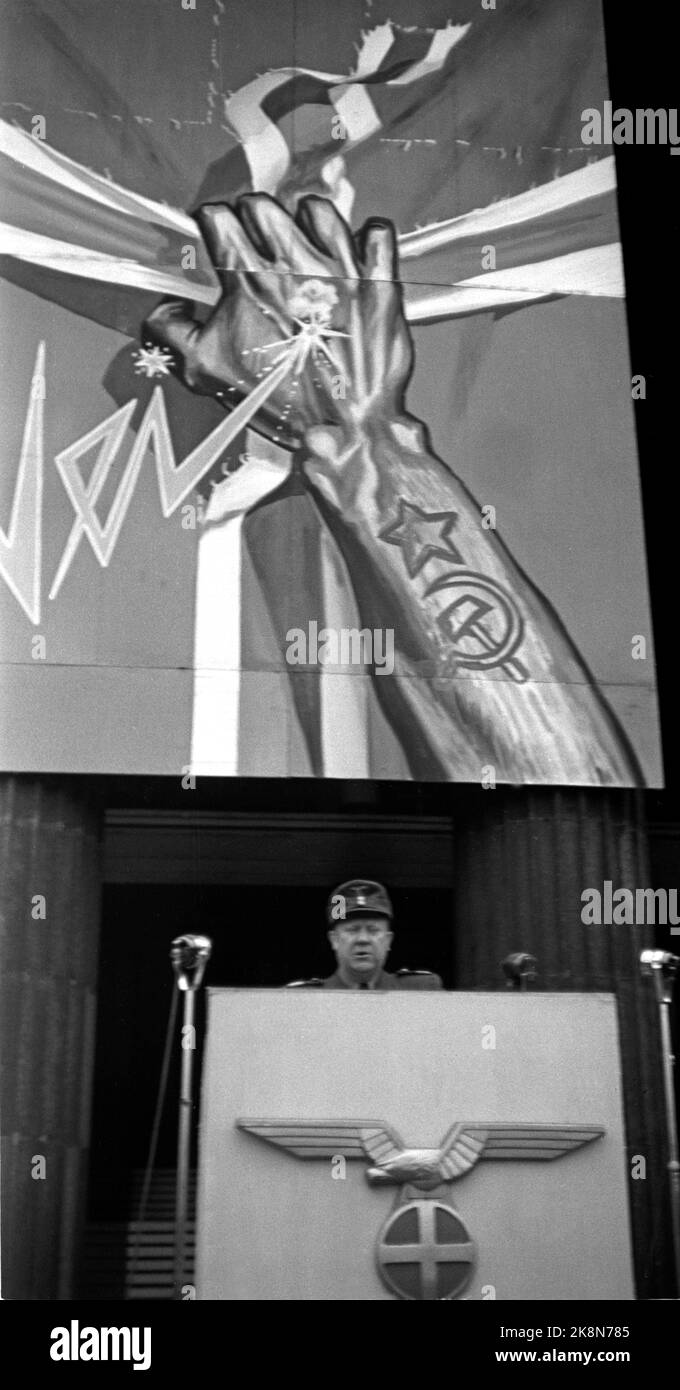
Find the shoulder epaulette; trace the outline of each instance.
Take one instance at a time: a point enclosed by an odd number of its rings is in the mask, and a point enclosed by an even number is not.
[[[399,977],[408,976],[433,976],[435,972],[419,969],[415,970],[403,967],[399,969],[394,973]]]
[[[293,981],[287,983],[286,988],[311,987],[319,987],[324,985],[324,979],[317,977],[313,977],[308,979],[302,979]]]

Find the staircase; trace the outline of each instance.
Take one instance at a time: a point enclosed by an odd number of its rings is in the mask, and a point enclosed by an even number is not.
[[[100,1220],[87,1222],[78,1298],[93,1300],[171,1300],[173,1296],[173,1270],[175,1169],[157,1169],[152,1179],[143,1222],[137,1220],[143,1177],[142,1170],[135,1170],[131,1190],[128,1220]],[[189,1182],[184,1285],[194,1285],[196,1173],[192,1171]]]

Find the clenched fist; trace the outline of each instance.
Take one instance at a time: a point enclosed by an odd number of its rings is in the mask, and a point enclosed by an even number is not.
[[[274,373],[277,383],[258,412],[257,424],[285,446],[299,448],[312,425],[341,425],[348,442],[360,436],[376,417],[393,417],[403,412],[402,397],[412,366],[411,341],[402,310],[394,231],[390,223],[370,219],[355,237],[331,202],[315,195],[301,199],[294,219],[267,194],[248,194],[239,199],[235,209],[221,203],[202,207],[197,218],[222,288],[221,300],[203,324],[192,317],[184,300],[165,300],[144,324],[144,337],[172,351],[177,376],[193,391],[219,397],[229,409]]]

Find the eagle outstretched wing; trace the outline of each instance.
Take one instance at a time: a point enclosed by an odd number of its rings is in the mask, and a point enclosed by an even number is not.
[[[544,1161],[556,1159],[603,1136],[604,1129],[598,1126],[553,1125],[458,1122],[449,1131],[440,1147],[440,1169],[444,1178],[451,1179],[460,1177],[480,1160],[517,1160]]]
[[[488,1133],[486,1127],[459,1121],[450,1130],[440,1146],[439,1169],[443,1179],[450,1180],[458,1178],[471,1169],[482,1156]]]
[[[369,1159],[377,1165],[402,1153],[404,1146],[399,1136],[390,1126],[375,1120],[273,1120],[244,1118],[236,1121],[237,1127],[300,1158],[307,1159],[330,1158],[338,1154],[348,1159]]]

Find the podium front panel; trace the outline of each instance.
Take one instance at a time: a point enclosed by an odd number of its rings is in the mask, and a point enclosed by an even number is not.
[[[615,999],[611,995],[542,994],[394,993],[212,989],[208,991],[207,1038],[201,1101],[197,1238],[197,1298],[219,1300],[558,1299],[623,1300],[634,1298]]]

